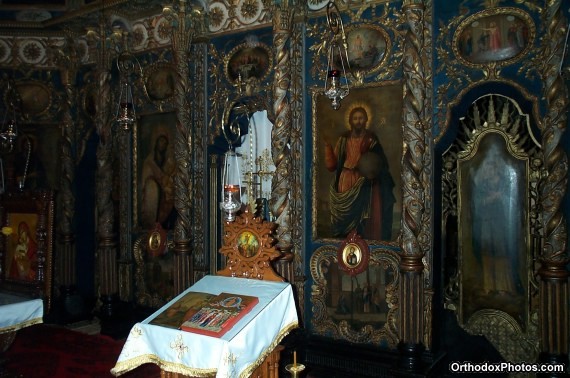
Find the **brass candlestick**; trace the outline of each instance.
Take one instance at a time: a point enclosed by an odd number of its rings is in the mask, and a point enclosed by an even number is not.
[[[305,369],[305,366],[302,364],[290,364],[286,365],[286,370],[291,373],[291,377],[294,378],[295,378],[299,377],[301,372]]]
[[[291,373],[291,378],[295,378],[299,377],[301,372],[306,368],[303,364],[298,364],[296,360],[296,350],[294,353],[294,359],[293,364],[289,364],[285,367],[287,371]]]

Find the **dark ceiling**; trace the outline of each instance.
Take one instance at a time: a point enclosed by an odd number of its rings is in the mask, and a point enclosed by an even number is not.
[[[108,17],[113,15],[125,18],[130,20],[154,14],[161,11],[162,5],[159,0],[36,0],[0,0],[0,34],[17,34],[22,33],[31,34],[35,33],[42,34],[62,33],[64,31],[69,31],[80,34],[87,26],[97,24],[103,14]]]

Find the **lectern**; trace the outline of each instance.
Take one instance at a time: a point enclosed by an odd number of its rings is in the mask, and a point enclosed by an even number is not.
[[[225,226],[224,235],[224,244],[220,252],[228,257],[226,268],[213,275],[204,277],[145,320],[133,326],[116,364],[111,373],[118,376],[146,363],[154,363],[161,367],[163,378],[200,377],[278,377],[279,354],[282,349],[279,343],[290,331],[298,326],[298,317],[292,287],[275,273],[270,262],[280,255],[274,247],[272,235],[274,224],[254,217],[247,211]],[[258,304],[221,337],[208,336],[153,324],[154,320],[189,292],[198,292],[214,294],[225,292],[259,297]]]

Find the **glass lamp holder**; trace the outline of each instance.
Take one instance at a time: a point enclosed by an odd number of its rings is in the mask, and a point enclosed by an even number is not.
[[[347,69],[350,70],[350,65],[348,55],[348,44],[342,20],[336,4],[331,0],[327,6],[327,22],[332,35],[330,42],[327,58],[327,65],[324,94],[329,99],[334,110],[339,109],[341,100],[349,94],[350,90],[347,74]],[[342,45],[339,45],[338,41],[339,35],[342,41]],[[335,58],[337,56],[340,63],[339,68]],[[342,83],[344,76],[344,84]]]
[[[120,90],[115,121],[120,125],[123,130],[128,132],[135,123],[136,121],[136,114],[133,95],[132,85],[130,79],[133,74],[138,70],[141,77],[143,76],[141,65],[135,56],[127,51],[120,54],[117,58],[116,63],[120,78]]]
[[[242,192],[241,173],[239,167],[239,158],[233,147],[234,143],[241,137],[241,131],[237,122],[232,122],[229,126],[229,132],[236,135],[234,139],[231,139],[226,130],[226,127],[222,126],[222,132],[228,144],[228,150],[224,155],[224,164],[222,174],[222,200],[220,203],[220,208],[223,213],[223,217],[226,222],[234,222],[236,213],[241,209],[242,204],[241,200]],[[230,182],[230,174],[234,174]]]
[[[223,187],[222,196],[222,200],[220,203],[220,208],[223,212],[225,222],[233,222],[235,219],[235,214],[240,210],[242,205],[241,198],[241,173],[239,169],[239,162],[237,154],[230,145],[230,149],[224,154],[224,165],[222,175],[222,183]],[[230,168],[237,177],[237,182],[230,181]]]

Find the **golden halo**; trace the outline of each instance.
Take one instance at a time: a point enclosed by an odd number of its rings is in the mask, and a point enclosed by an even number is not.
[[[368,121],[366,125],[366,129],[368,129],[371,123],[373,118],[373,114],[369,105],[365,103],[355,102],[357,103],[352,103],[350,107],[348,107],[346,112],[345,113],[345,127],[349,130],[351,129],[349,117],[353,109],[360,107],[364,109],[366,112],[368,117]]]

